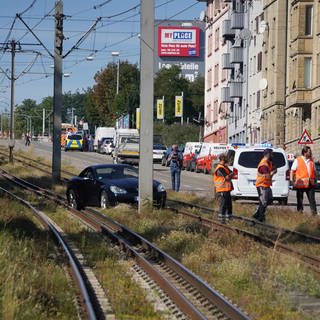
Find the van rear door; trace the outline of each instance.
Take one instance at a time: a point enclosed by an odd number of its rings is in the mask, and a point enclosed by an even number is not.
[[[255,184],[256,183],[257,169],[259,163],[263,156],[263,150],[244,150],[239,153],[239,157],[236,165],[238,172],[238,179],[237,184],[239,192],[247,195],[245,196],[257,196],[257,192]]]

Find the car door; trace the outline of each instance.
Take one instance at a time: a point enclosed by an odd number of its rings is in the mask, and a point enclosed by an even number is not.
[[[82,177],[82,195],[86,204],[87,205],[91,205],[93,206],[99,204],[100,190],[100,184],[96,177],[94,170],[91,168],[87,168],[87,170],[83,172]]]

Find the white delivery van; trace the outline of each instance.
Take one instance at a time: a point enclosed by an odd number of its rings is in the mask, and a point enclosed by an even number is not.
[[[112,155],[114,163],[125,163],[139,164],[139,142],[140,144],[139,135],[139,131],[136,129],[126,129],[122,128],[116,130],[116,133],[114,143],[115,147]]]
[[[100,152],[101,151],[100,148],[102,146],[103,142],[103,140],[107,139],[110,141],[114,139],[116,131],[115,128],[111,127],[97,127],[95,133],[95,137],[93,147],[94,145],[94,151]]]
[[[257,168],[259,163],[263,156],[263,151],[268,147],[254,146],[243,146],[245,147],[234,148],[230,148],[227,153],[229,167],[233,172],[234,175],[232,180],[234,189],[231,194],[234,199],[258,199],[258,195],[256,187]],[[277,168],[277,172],[272,179],[272,185],[273,199],[279,201],[280,204],[287,204],[289,191],[290,171],[287,156],[282,148],[269,148],[273,150],[273,165]]]
[[[188,170],[186,171],[190,171],[190,164],[192,160],[199,151],[201,148],[202,142],[187,142],[185,145],[184,151],[183,154],[183,163],[182,168]]]

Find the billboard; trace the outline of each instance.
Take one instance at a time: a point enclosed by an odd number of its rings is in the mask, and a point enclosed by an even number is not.
[[[155,43],[157,47],[154,51],[154,73],[156,74],[163,69],[168,69],[177,64],[181,69],[181,75],[185,78],[192,82],[199,76],[205,76],[205,25],[204,21],[194,20],[156,20],[154,29]],[[187,49],[188,43],[191,47]],[[168,51],[169,49],[174,51]]]
[[[158,57],[199,57],[200,51],[200,29],[197,27],[192,27],[186,28],[184,27],[158,26]]]

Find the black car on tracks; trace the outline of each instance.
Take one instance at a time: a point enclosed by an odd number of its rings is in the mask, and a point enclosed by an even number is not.
[[[70,206],[79,210],[87,206],[98,206],[105,208],[117,205],[119,203],[138,203],[138,170],[134,167],[130,165],[120,164],[99,164],[87,167],[77,176],[70,179],[67,184],[67,189],[66,193],[68,202]],[[164,207],[166,202],[166,190],[160,182],[153,180],[153,196],[154,204],[159,207]]]

